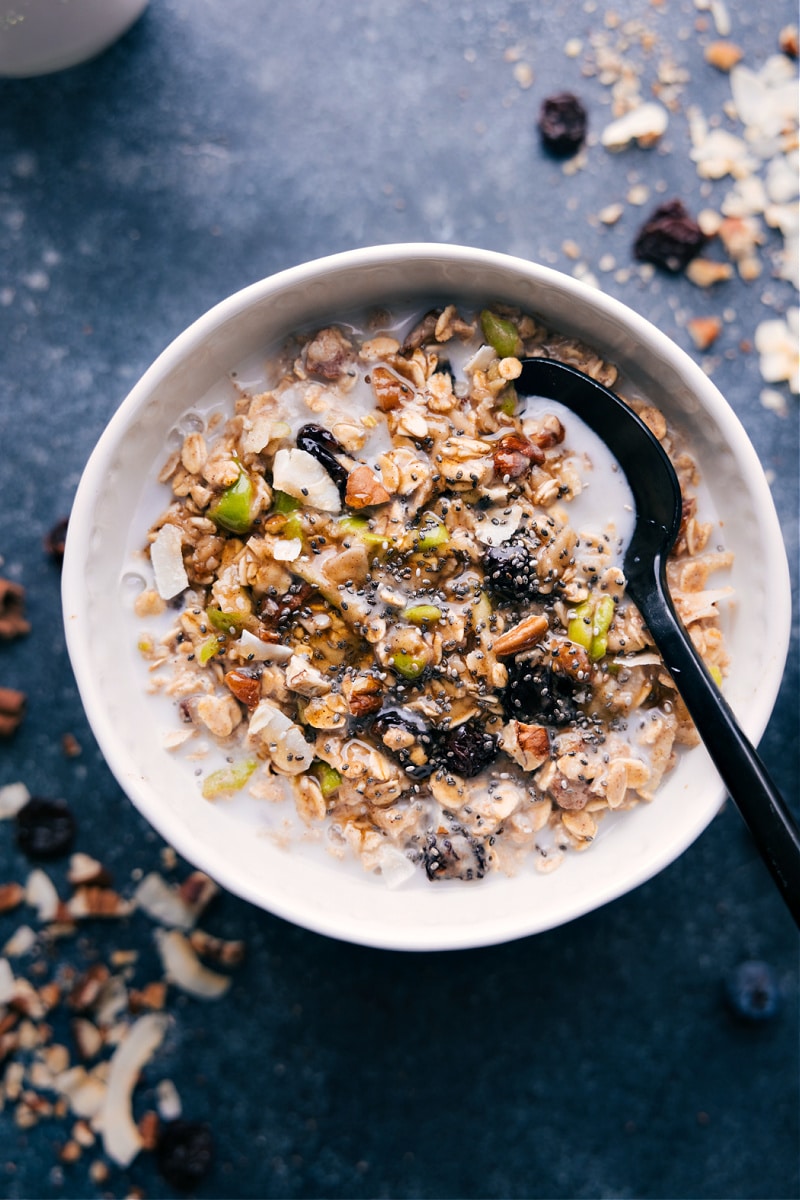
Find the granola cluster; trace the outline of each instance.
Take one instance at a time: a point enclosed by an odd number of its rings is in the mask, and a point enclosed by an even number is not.
[[[571,419],[557,408],[531,413],[514,389],[523,356],[558,357],[611,387],[617,370],[586,346],[546,329],[535,317],[497,305],[472,316],[449,304],[403,324],[380,312],[361,331],[342,323],[297,336],[275,357],[267,391],[238,387],[234,413],[188,432],[159,475],[174,497],[148,536],[155,585],[138,596],[136,614],[154,623],[138,645],[149,665],[152,690],[173,697],[180,714],[167,744],[197,759],[204,738],[224,747],[227,763],[203,778],[202,795],[212,800],[244,788],[258,798],[282,795],[276,777],[292,782],[296,811],[312,826],[323,823],[333,852],[351,851],[394,885],[423,869],[430,880],[479,878],[492,869],[512,872],[528,853],[539,870],[552,871],[568,848],[583,850],[594,840],[602,814],[652,799],[680,744],[693,744],[695,732],[637,610],[627,600],[614,512],[605,515],[599,534],[574,526],[569,507],[582,491],[586,464],[570,443]],[[713,674],[721,681],[727,664],[716,604],[730,590],[708,588],[709,574],[730,564],[729,554],[707,549],[711,530],[695,513],[696,468],[657,409],[634,397],[631,402],[671,455],[682,483],[686,518],[668,571],[676,605]]]

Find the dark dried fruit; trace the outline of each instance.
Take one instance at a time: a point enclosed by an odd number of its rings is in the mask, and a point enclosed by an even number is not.
[[[508,682],[502,697],[504,709],[507,718],[559,727],[572,723],[577,717],[579,712],[574,695],[575,682],[567,675],[557,674],[548,666],[514,662],[508,666]]]
[[[569,157],[576,153],[585,139],[587,128],[587,113],[581,101],[572,93],[564,92],[546,98],[542,104],[538,124],[543,143],[552,154],[558,157]]]
[[[161,1129],[155,1151],[158,1170],[170,1185],[180,1191],[192,1191],[209,1172],[213,1163],[213,1140],[210,1128],[207,1124],[179,1119],[166,1124]]]
[[[459,879],[465,881],[482,878],[486,871],[486,853],[483,845],[462,831],[455,830],[449,833],[438,832],[428,836],[423,853],[423,862],[428,879],[432,881],[443,879]]]
[[[766,962],[753,960],[740,963],[726,980],[726,997],[733,1014],[749,1022],[761,1023],[776,1016],[780,1008],[780,989],[773,969]]]
[[[61,799],[52,800],[33,797],[16,815],[16,839],[18,847],[31,859],[55,859],[68,853],[72,847],[77,830],[76,821],[65,801]]]
[[[683,270],[705,245],[707,238],[678,198],[658,207],[641,227],[633,246],[635,256],[639,261],[650,262],[672,273],[677,273]]]
[[[290,587],[288,591],[279,597],[267,597],[261,602],[257,614],[259,618],[267,627],[267,632],[275,628],[285,627],[295,615],[304,609],[310,599],[315,593],[315,588],[310,584],[303,582],[297,582]]]
[[[412,779],[419,780],[427,778],[435,768],[440,736],[419,718],[393,710],[388,710],[378,715],[372,723],[371,731],[383,750],[387,750]]]
[[[66,538],[68,526],[68,518],[61,518],[52,528],[44,538],[44,548],[46,552],[58,565],[62,564],[64,555]]]
[[[343,498],[347,486],[348,472],[334,455],[345,454],[345,450],[329,430],[312,423],[302,426],[297,435],[297,447],[316,459],[331,477]]]
[[[532,599],[541,598],[539,590],[539,580],[531,551],[524,542],[512,540],[499,546],[488,547],[484,559],[484,582],[493,599],[502,603],[514,603],[521,604]]]
[[[471,778],[477,775],[494,760],[498,752],[498,742],[496,737],[489,733],[476,721],[468,721],[450,730],[444,737],[441,749],[437,757],[437,765],[466,778]]]

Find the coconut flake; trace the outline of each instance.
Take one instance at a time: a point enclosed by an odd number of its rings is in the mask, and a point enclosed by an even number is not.
[[[156,1090],[156,1099],[158,1115],[165,1121],[172,1121],[180,1118],[182,1114],[182,1105],[178,1091],[173,1081],[169,1079],[163,1079],[158,1084]]]
[[[403,852],[396,848],[387,844],[381,847],[375,857],[380,868],[383,881],[390,890],[398,888],[416,875],[416,867]]]
[[[26,884],[25,902],[37,910],[38,919],[43,922],[50,922],[56,919],[59,906],[59,898],[53,882],[43,870],[37,868],[30,872]]]
[[[475,512],[475,536],[483,544],[489,546],[499,546],[509,539],[518,529],[523,517],[523,511],[521,506],[516,504],[506,508],[490,508],[483,513]]]
[[[294,723],[268,699],[262,699],[254,710],[250,718],[247,739],[252,745],[267,750],[275,768],[284,774],[293,775],[303,772],[310,766],[314,756],[313,749],[306,741],[301,728]]]
[[[133,896],[134,903],[155,920],[162,924],[179,929],[190,930],[194,923],[195,916],[175,888],[171,886],[156,872],[151,872],[142,879]]]
[[[157,590],[162,599],[168,600],[186,589],[189,583],[181,552],[182,538],[181,530],[175,525],[165,524],[159,531],[150,549],[151,560]]]
[[[337,513],[341,511],[341,501],[338,489],[332,478],[317,460],[309,453],[300,449],[281,449],[276,453],[273,463],[273,486],[305,504],[327,512]]]
[[[142,1069],[162,1042],[167,1026],[167,1018],[162,1014],[148,1014],[135,1021],[111,1058],[106,1093],[100,1114],[100,1119],[105,1153],[119,1166],[128,1167],[142,1147],[143,1140],[132,1115],[132,1092]]]
[[[187,993],[202,999],[217,999],[227,992],[231,982],[230,978],[213,971],[203,965],[186,937],[178,930],[165,931],[160,929],[155,931],[155,939],[166,977],[168,981]]]
[[[15,978],[10,964],[6,958],[0,958],[0,1005],[8,1005],[14,997],[16,989],[15,984]]]
[[[653,145],[665,132],[669,119],[667,110],[659,104],[652,102],[639,105],[605,127],[601,135],[601,143],[607,150],[618,151],[624,149],[634,140],[643,148]]]
[[[262,640],[248,630],[243,630],[238,642],[238,646],[246,658],[264,662],[287,662],[292,655],[293,651],[289,646],[279,643],[269,643]]]
[[[0,819],[11,819],[30,801],[30,793],[25,785],[19,781],[0,787]]]
[[[272,550],[274,560],[289,562],[296,560],[300,555],[302,551],[302,540],[299,538],[291,538],[289,539],[278,539],[274,542]]]
[[[2,950],[3,955],[10,957],[20,957],[30,952],[36,944],[37,936],[35,932],[29,925],[23,924],[15,931],[5,944]]]
[[[97,1117],[100,1113],[107,1095],[107,1085],[95,1071],[89,1073],[83,1066],[76,1066],[58,1074],[53,1081],[55,1090],[67,1098],[71,1111],[75,1116],[90,1119]]]

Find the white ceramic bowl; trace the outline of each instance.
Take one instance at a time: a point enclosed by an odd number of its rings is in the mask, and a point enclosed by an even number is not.
[[[371,305],[418,297],[422,306],[449,296],[467,303],[501,299],[545,317],[552,327],[579,336],[604,353],[688,434],[735,559],[731,577],[736,599],[726,609],[725,630],[733,663],[724,691],[750,740],[760,739],[772,709],[785,665],[790,625],[790,592],[786,557],[771,494],[754,450],[732,409],[697,365],[655,327],[615,300],[553,270],[497,253],[446,245],[410,244],[361,249],[305,264],[263,280],[224,300],[179,336],[145,373],[113,417],[86,466],[72,511],[64,566],[63,596],[68,647],[86,712],[102,751],[122,788],[168,843],[234,893],[301,926],[355,943],[409,950],[458,948],[497,943],[560,925],[634,888],[673,861],[707,826],[721,805],[725,791],[702,746],[685,755],[652,803],[625,814],[586,854],[573,855],[552,875],[523,870],[514,878],[489,877],[477,884],[416,884],[390,891],[378,879],[297,849],[281,850],[226,811],[226,804],[202,801],[189,769],[163,749],[154,701],[143,692],[141,666],[121,635],[121,578],[125,570],[125,537],[154,463],[163,461],[168,432],[210,387],[243,360],[299,327]]]

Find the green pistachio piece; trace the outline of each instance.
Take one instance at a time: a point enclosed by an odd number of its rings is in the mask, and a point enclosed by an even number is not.
[[[202,787],[202,795],[209,800],[213,800],[241,789],[247,782],[258,766],[258,760],[254,758],[247,758],[227,767],[221,768],[211,773],[204,779]]]
[[[589,651],[590,658],[595,661],[603,658],[607,651],[608,645],[608,634],[615,610],[614,599],[610,596],[606,595],[599,598],[595,603],[592,627],[592,636]]]
[[[276,489],[273,493],[273,504],[272,509],[273,513],[282,514],[290,514],[295,512],[300,506],[300,501],[287,493]]]
[[[248,532],[252,524],[251,512],[254,495],[254,484],[246,471],[241,470],[237,480],[221,494],[208,510],[208,515],[215,524],[237,534],[242,534]]]
[[[512,383],[503,391],[499,407],[501,412],[509,416],[513,416],[517,412],[518,400],[517,392]]]
[[[364,517],[352,516],[346,516],[339,519],[338,526],[346,533],[356,536],[368,547],[388,549],[394,544],[395,539],[375,532],[370,529],[368,519]]]
[[[244,616],[240,613],[226,612],[218,608],[209,607],[206,613],[209,625],[217,631],[226,635],[231,635],[240,633],[244,625]]]
[[[297,514],[288,516],[281,530],[281,537],[284,539],[291,539],[295,538],[302,539],[303,535],[303,530],[302,521]]]
[[[521,348],[521,340],[516,326],[509,320],[487,309],[482,311],[480,319],[483,336],[501,358],[516,356]]]
[[[342,782],[342,776],[339,771],[322,760],[315,759],[310,768],[310,772],[317,780],[323,795],[326,799],[337,791]]]
[[[445,526],[439,521],[429,519],[428,523],[422,527],[414,537],[414,550],[419,551],[425,551],[437,548],[449,544],[449,535]]]
[[[205,665],[218,653],[221,648],[221,644],[220,639],[216,636],[212,636],[203,641],[196,653],[197,660],[201,665]]]
[[[395,671],[404,678],[410,681],[418,679],[423,673],[428,661],[423,657],[414,656],[406,652],[398,651],[392,657],[390,661]]]
[[[442,616],[442,612],[440,608],[434,605],[428,604],[420,604],[407,607],[402,613],[402,617],[409,622],[420,625],[422,624],[438,622]]]
[[[574,642],[589,651],[591,647],[593,632],[592,627],[593,623],[594,603],[591,599],[583,602],[575,608],[568,624],[568,637]]]

